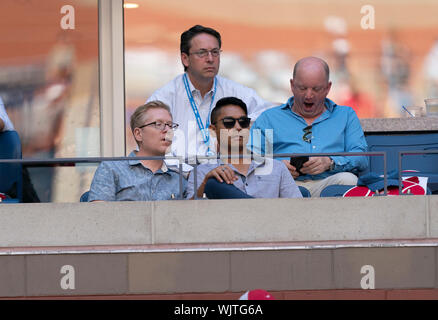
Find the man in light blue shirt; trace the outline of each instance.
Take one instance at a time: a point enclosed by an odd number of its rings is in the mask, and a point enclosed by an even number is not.
[[[294,68],[293,77],[290,81],[293,95],[285,104],[268,110],[261,114],[255,122],[251,129],[251,142],[250,147],[252,151],[260,154],[269,153],[319,153],[342,152],[367,152],[367,144],[358,118],[354,110],[350,107],[337,105],[327,97],[331,87],[329,79],[329,68],[326,62],[318,58],[308,57],[298,61]],[[358,172],[364,170],[368,165],[368,158],[364,156],[331,156],[329,157],[310,157],[299,170],[290,163],[289,159],[284,159],[283,161],[298,184],[307,188],[313,196],[319,196],[322,189],[329,185],[335,184],[348,185],[356,185]]]
[[[247,117],[247,107],[243,101],[234,97],[226,97],[219,100],[211,114],[210,133],[217,138],[217,149],[220,160],[212,159],[212,163],[203,163],[197,167],[197,190],[194,189],[194,170],[190,174],[187,189],[187,198],[192,198],[196,191],[198,197],[202,198],[204,190],[208,198],[301,198],[302,194],[284,164],[280,161],[268,158],[253,159],[245,158],[246,144],[248,140],[250,123],[251,119]]]
[[[178,199],[180,195],[180,175],[168,168],[162,159],[139,160],[134,157],[153,157],[164,156],[171,144],[173,132],[178,126],[172,119],[169,107],[160,101],[153,101],[137,108],[131,118],[131,128],[135,139],[138,145],[138,151],[133,151],[129,156],[134,158],[128,161],[105,161],[101,163],[95,173],[90,189],[88,201],[148,201]],[[186,183],[183,178],[183,196]]]

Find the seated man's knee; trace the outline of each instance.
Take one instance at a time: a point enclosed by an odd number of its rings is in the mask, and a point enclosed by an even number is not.
[[[236,187],[232,184],[228,184],[224,182],[221,183],[214,178],[209,178],[206,183],[204,190],[207,198],[212,199],[232,199],[253,198]]]
[[[335,179],[336,180],[332,181],[333,184],[344,185],[356,185],[358,180],[358,177],[352,173],[350,172],[341,172],[339,173],[338,173],[333,176]]]

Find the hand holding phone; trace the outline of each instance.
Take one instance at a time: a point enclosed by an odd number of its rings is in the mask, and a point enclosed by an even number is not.
[[[292,156],[290,159],[290,164],[296,168],[297,172],[301,175],[300,169],[302,168],[303,164],[309,160],[309,156]]]

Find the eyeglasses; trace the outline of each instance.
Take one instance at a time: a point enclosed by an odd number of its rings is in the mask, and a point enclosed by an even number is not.
[[[160,122],[153,122],[151,123],[147,124],[137,127],[140,128],[140,129],[147,126],[151,126],[151,125],[155,128],[159,130],[164,130],[167,125],[170,129],[175,130],[178,128],[179,124],[171,122],[164,123]]]
[[[199,58],[203,58],[207,57],[210,52],[213,57],[218,57],[222,51],[222,50],[215,48],[216,49],[208,50],[202,50],[190,53],[189,54],[189,55],[192,54],[196,55]]]
[[[224,125],[225,128],[230,129],[234,127],[237,120],[241,128],[248,128],[250,125],[251,118],[250,118],[243,116],[242,117],[235,119],[237,118],[229,117],[225,117],[222,119],[221,119],[214,123],[212,124],[216,124],[218,121],[222,121]]]
[[[304,134],[302,138],[305,142],[311,143],[312,131],[312,125],[310,125],[306,127],[303,130]]]

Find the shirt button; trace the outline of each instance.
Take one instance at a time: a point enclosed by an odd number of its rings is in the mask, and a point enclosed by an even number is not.
[[[313,146],[313,149],[317,148],[315,147],[317,146]]]
[[[244,184],[247,186],[248,186],[248,183]]]

